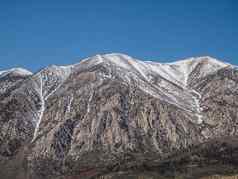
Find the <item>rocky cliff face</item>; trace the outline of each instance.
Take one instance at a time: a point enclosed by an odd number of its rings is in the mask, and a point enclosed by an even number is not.
[[[218,172],[222,169],[233,171],[237,169],[238,163],[238,142],[236,138],[238,131],[238,71],[236,67],[216,60],[210,57],[193,58],[168,64],[163,64],[152,62],[143,62],[122,54],[108,54],[106,55],[99,55],[83,60],[79,63],[71,66],[50,66],[34,74],[22,69],[16,69],[0,72],[0,165],[1,169],[0,173],[3,178],[20,179],[46,179],[90,178],[100,176],[110,176],[119,171],[129,172],[138,170],[156,172],[162,175],[172,176],[175,171],[185,177],[203,175],[203,168],[209,168],[209,171]],[[225,166],[220,168],[214,166]]]

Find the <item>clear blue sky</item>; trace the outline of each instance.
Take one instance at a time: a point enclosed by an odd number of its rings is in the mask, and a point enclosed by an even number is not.
[[[39,0],[35,1],[19,0],[0,0],[0,70],[17,66],[23,67],[32,71],[36,71],[50,64],[70,64],[78,62],[82,58],[98,54],[115,52],[127,54],[140,59],[155,60],[162,62],[175,60],[193,56],[203,56],[207,55],[215,57],[237,65],[238,63],[238,0]]]

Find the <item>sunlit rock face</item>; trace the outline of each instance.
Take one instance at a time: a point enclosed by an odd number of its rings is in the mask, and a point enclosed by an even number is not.
[[[106,176],[111,173],[144,171],[155,173],[161,176],[171,177],[178,175],[185,178],[198,177],[208,173],[225,172],[236,172],[238,164],[238,141],[237,137],[238,121],[238,72],[236,67],[209,57],[192,58],[172,63],[163,64],[152,62],[140,61],[123,54],[107,54],[91,57],[83,60],[78,64],[67,66],[50,66],[34,74],[22,69],[16,69],[0,72],[0,157],[1,177],[15,179],[49,179],[88,178]]]

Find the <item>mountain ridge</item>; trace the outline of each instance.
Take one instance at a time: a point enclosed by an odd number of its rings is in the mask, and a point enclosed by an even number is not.
[[[0,78],[0,166],[8,171],[0,174],[9,178],[18,179],[17,175],[6,167],[14,168],[15,158],[21,156],[26,165],[25,173],[20,168],[19,173],[27,174],[29,179],[56,179],[65,179],[69,176],[75,175],[79,178],[89,178],[106,173],[150,168],[161,174],[161,169],[171,170],[168,160],[173,162],[178,170],[185,170],[187,165],[195,164],[199,167],[199,162],[207,166],[206,161],[215,160],[219,164],[226,159],[215,156],[222,152],[219,147],[215,148],[215,141],[218,146],[223,146],[223,151],[232,150],[231,154],[222,153],[227,159],[227,166],[232,166],[237,162],[234,157],[238,152],[232,143],[223,144],[226,140],[214,140],[226,137],[232,139],[238,134],[237,118],[238,100],[237,90],[238,86],[238,72],[234,66],[207,57],[165,64],[141,61],[122,54],[107,54],[90,57],[74,65],[64,66],[51,65],[33,74],[18,73]],[[173,158],[175,152],[183,154],[179,160]],[[187,172],[180,171],[183,176]],[[18,168],[23,164],[19,161]],[[188,152],[184,155],[184,151],[192,151]]]
[[[82,59],[77,63],[70,65],[57,65],[53,64],[46,67],[43,67],[42,69],[35,72],[34,73],[25,68],[17,67],[12,68],[3,70],[0,70],[0,75],[6,72],[11,72],[17,70],[24,70],[29,72],[30,75],[30,73],[34,74],[37,73],[42,70],[46,68],[48,68],[52,66],[61,67],[67,67],[76,65],[82,62],[98,56],[122,56],[136,60],[145,62],[146,63],[163,64],[161,65],[171,64],[175,64],[181,62],[185,62],[202,59],[212,59],[220,63],[226,64],[232,66],[236,66],[234,65],[229,64],[231,63],[224,62],[213,57],[209,56],[203,56],[191,57],[183,59],[177,60],[170,62],[160,62],[157,60],[143,60],[132,57],[122,53],[107,53],[105,54],[99,54],[85,58]]]

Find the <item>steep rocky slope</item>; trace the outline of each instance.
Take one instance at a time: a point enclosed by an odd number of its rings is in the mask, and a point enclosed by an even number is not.
[[[120,171],[133,171],[142,170],[154,172],[171,177],[175,171],[188,178],[197,175],[202,176],[204,172],[203,168],[210,168],[212,172],[222,171],[214,166],[226,165],[226,170],[234,171],[238,165],[237,157],[238,151],[238,144],[236,140],[238,125],[238,72],[236,67],[219,61],[210,57],[193,58],[166,64],[139,61],[123,54],[108,54],[91,57],[83,60],[77,64],[69,66],[50,66],[34,74],[22,69],[16,69],[0,72],[0,133],[0,174],[5,178],[53,179],[80,178],[87,178],[116,173]],[[189,172],[192,166],[193,172]]]

